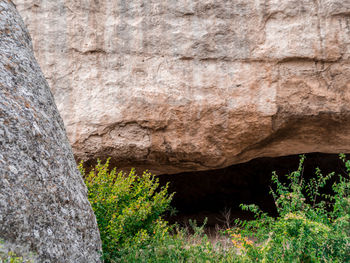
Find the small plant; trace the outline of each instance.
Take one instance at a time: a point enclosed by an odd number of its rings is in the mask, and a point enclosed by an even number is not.
[[[1,255],[0,253],[0,263],[23,263],[23,258],[18,256],[16,256],[16,254],[12,252],[8,252],[10,253],[7,253],[7,255]]]
[[[86,174],[81,162],[79,168],[85,180],[88,190],[88,197],[94,211],[97,221],[99,227],[103,250],[103,257],[107,263],[120,257],[120,250],[126,247],[148,243],[155,238],[162,239],[169,230],[169,225],[161,218],[162,214],[169,210],[173,194],[169,195],[167,191],[168,186],[159,188],[159,184],[158,179],[149,172],[145,172],[140,176],[136,175],[135,170],[131,170],[128,174],[121,171],[117,173],[116,169],[110,170],[108,161],[103,165],[99,160],[95,168]]]
[[[301,156],[300,163],[297,170],[287,175],[288,184],[282,183],[276,173],[273,173],[272,180],[277,190],[271,190],[279,216],[275,218],[270,217],[255,205],[241,205],[242,210],[254,212],[256,220],[250,221],[244,221],[236,220],[238,227],[234,229],[230,229],[226,232],[231,235],[233,244],[239,248],[243,261],[254,262],[350,262],[350,182],[349,178],[350,170],[350,162],[345,160],[345,156],[341,154],[340,158],[344,162],[348,175],[339,177],[333,185],[333,195],[322,194],[321,190],[334,175],[334,173],[323,175],[320,170],[316,168],[315,177],[306,182],[303,177],[303,164],[306,156]]]
[[[232,250],[225,250],[219,243],[214,246],[203,232],[204,225],[200,227],[196,226],[196,222],[190,222],[191,228],[191,232],[194,231],[191,235],[186,229],[177,227],[172,231],[172,234],[168,233],[163,239],[154,239],[148,244],[144,246],[135,245],[126,247],[123,250],[123,255],[118,262],[129,263],[129,262],[138,263],[177,263],[181,262],[198,263],[224,263],[239,262],[236,253]]]
[[[18,255],[12,251],[8,251],[5,249],[4,248],[4,241],[0,239],[0,263],[32,263],[35,261],[30,259],[25,259],[21,256]],[[34,258],[34,256],[33,255],[29,255],[29,257]]]

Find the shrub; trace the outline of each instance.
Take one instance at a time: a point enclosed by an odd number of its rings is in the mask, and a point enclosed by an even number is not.
[[[120,256],[120,250],[125,247],[146,243],[156,237],[161,239],[168,231],[168,224],[162,219],[161,215],[170,209],[170,203],[174,194],[168,194],[167,190],[168,186],[159,188],[159,180],[148,172],[144,172],[140,177],[136,175],[135,170],[131,170],[128,174],[121,171],[117,173],[115,168],[109,172],[109,161],[104,164],[98,161],[97,166],[86,175],[82,162],[79,167],[88,189],[88,197],[96,217],[100,232],[102,243],[104,262],[110,262]]]
[[[204,225],[201,227],[197,227],[192,224],[194,234],[189,234],[188,230],[176,228],[171,235],[169,232],[164,238],[160,239],[156,238],[144,246],[140,246],[136,244],[132,246],[126,247],[123,250],[123,255],[120,260],[120,262],[129,263],[127,262],[142,263],[146,262],[151,263],[177,263],[181,262],[198,263],[221,263],[238,262],[238,256],[231,250],[225,251],[223,247],[220,244],[214,245],[209,241],[207,236],[203,232]]]
[[[209,241],[203,230],[204,226],[197,227],[195,222],[190,222],[194,234],[189,234],[188,230],[182,229],[175,225],[170,226],[167,222],[162,219],[162,214],[167,211],[171,211],[170,203],[174,194],[168,194],[167,186],[159,188],[159,183],[157,178],[145,171],[142,176],[137,176],[134,170],[127,174],[122,172],[117,173],[115,168],[109,172],[108,161],[103,165],[99,160],[96,167],[86,175],[82,162],[79,167],[88,188],[88,197],[96,216],[102,241],[103,255],[105,262],[131,262],[135,263],[152,262],[176,263],[181,262],[201,262],[205,263],[212,262],[232,262],[236,255],[224,250],[219,244],[215,246]]]
[[[159,183],[156,177],[147,172],[141,176],[137,176],[134,170],[127,174],[122,172],[117,173],[115,169],[108,171],[108,160],[104,165],[99,161],[94,170],[86,174],[81,163],[80,168],[88,188],[88,195],[98,222],[103,246],[103,256],[106,262],[131,262],[136,263],[155,262],[201,262],[205,263],[254,262],[350,262],[350,161],[345,161],[345,156],[341,155],[348,174],[344,176],[339,176],[333,185],[331,194],[325,194],[321,191],[331,179],[335,179],[335,173],[324,175],[316,168],[315,177],[308,181],[303,178],[303,164],[306,156],[301,156],[299,168],[286,176],[288,183],[282,183],[277,174],[273,173],[272,180],[275,186],[271,193],[275,200],[278,216],[274,218],[263,212],[255,205],[241,205],[242,209],[253,212],[256,220],[248,221],[236,220],[237,226],[224,232],[229,234],[232,241],[232,247],[224,247],[219,243],[213,245],[203,231],[203,227],[198,227],[192,223],[193,235],[175,225],[171,226],[162,219],[162,214],[170,209],[170,204],[173,194],[168,195],[167,186],[159,188]]]
[[[239,227],[226,231],[231,235],[234,245],[241,249],[242,260],[252,262],[350,262],[350,183],[349,179],[350,169],[350,162],[345,160],[345,155],[340,155],[348,172],[347,176],[339,176],[337,182],[333,184],[333,195],[322,194],[321,190],[334,175],[334,173],[323,175],[320,170],[316,169],[315,177],[308,182],[303,179],[303,163],[306,156],[301,156],[300,163],[297,170],[287,175],[288,184],[281,183],[276,173],[273,173],[272,180],[277,190],[271,190],[279,216],[275,218],[270,217],[255,205],[241,205],[242,209],[255,213],[255,221],[236,221]],[[251,240],[255,240],[254,244]]]

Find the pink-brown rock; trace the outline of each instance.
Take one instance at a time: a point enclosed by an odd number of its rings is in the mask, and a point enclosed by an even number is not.
[[[150,169],[159,173],[172,173],[219,168],[265,156],[278,156],[309,152],[337,153],[350,152],[350,1],[338,0],[182,0],[174,1],[152,0],[148,1],[100,0],[14,0],[31,32],[36,56],[54,93],[55,99],[66,126],[76,158],[87,160],[110,156],[121,169],[131,166]]]

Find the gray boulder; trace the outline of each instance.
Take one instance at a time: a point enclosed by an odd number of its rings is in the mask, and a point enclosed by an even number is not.
[[[87,190],[77,168],[66,134],[62,120],[58,112],[51,92],[38,64],[34,57],[30,36],[22,20],[11,1],[7,0],[0,0],[0,237],[2,250],[14,251],[25,257],[31,254],[35,262],[82,262],[87,263],[100,262],[101,243],[95,217],[87,198]]]

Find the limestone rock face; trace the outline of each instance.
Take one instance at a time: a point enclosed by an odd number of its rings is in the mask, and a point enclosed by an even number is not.
[[[100,262],[100,254],[101,244],[95,217],[88,201],[86,188],[76,166],[71,148],[66,136],[64,126],[47,83],[35,59],[30,38],[26,28],[14,5],[8,0],[0,0],[0,245],[1,249],[7,251],[12,250],[25,257],[29,256],[37,262],[81,263]]]
[[[89,160],[110,156],[122,168],[133,166],[151,169],[159,173],[171,173],[218,168],[264,156],[278,156],[309,152],[339,153],[350,152],[350,1],[338,0],[179,0],[175,1],[153,0],[148,1],[100,0],[15,0],[19,10],[24,17],[34,40],[35,53],[51,86],[60,111],[63,117],[75,155],[79,159]]]

